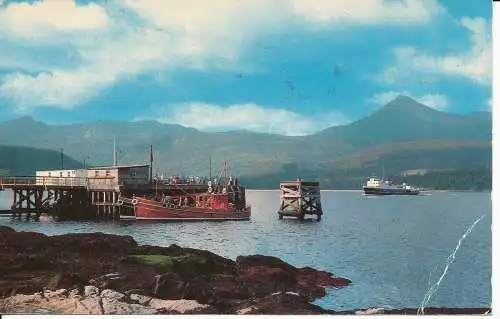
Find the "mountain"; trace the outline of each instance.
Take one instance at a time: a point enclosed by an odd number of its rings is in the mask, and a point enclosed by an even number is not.
[[[484,112],[480,117],[477,113],[462,115],[443,112],[430,108],[406,96],[399,96],[373,114],[348,125],[329,128],[317,134],[318,137],[340,141],[347,141],[354,146],[359,147],[395,142],[434,139],[491,141],[492,137],[491,115],[489,118]]]
[[[231,172],[258,186],[267,184],[276,186],[280,179],[294,178],[298,176],[316,178],[328,185],[337,185],[338,179],[353,180],[353,184],[359,185],[359,179],[368,174],[380,174],[382,166],[388,172],[396,174],[408,170],[446,171],[491,167],[491,112],[477,112],[463,115],[443,112],[435,110],[404,96],[400,96],[372,114],[348,125],[332,127],[313,135],[295,137],[251,132],[243,130],[215,133],[203,132],[178,125],[162,124],[155,121],[123,122],[106,121],[63,125],[49,125],[27,117],[0,123],[0,145],[42,148],[59,152],[60,148],[64,148],[64,153],[80,162],[85,161],[92,165],[107,165],[112,163],[113,136],[116,136],[119,163],[125,164],[147,163],[149,159],[149,144],[154,146],[154,171],[175,175],[208,175],[210,158],[212,159],[213,173],[217,174],[226,158],[229,162]],[[23,129],[22,134],[18,134],[19,128]]]
[[[61,167],[61,153],[56,151],[24,147],[0,146],[0,175],[33,176],[35,175],[36,170],[56,169]],[[63,165],[64,169],[82,168],[83,164],[63,154]]]
[[[0,124],[0,145],[6,145],[30,147],[40,147],[55,150],[63,148],[65,153],[78,160],[87,162],[93,165],[107,165],[112,163],[113,135],[116,135],[119,163],[147,163],[149,159],[149,145],[154,144],[155,169],[172,174],[208,174],[210,157],[214,166],[214,171],[220,169],[225,158],[229,161],[233,171],[237,173],[262,173],[274,170],[289,162],[296,161],[309,163],[310,159],[303,156],[304,152],[321,155],[327,153],[334,156],[344,154],[352,149],[350,145],[333,141],[312,141],[313,137],[291,137],[239,131],[234,132],[206,133],[190,128],[151,121],[145,121],[129,123],[107,122],[86,123],[67,125],[48,125],[29,118],[21,118]],[[23,134],[17,134],[17,127],[23,127]]]

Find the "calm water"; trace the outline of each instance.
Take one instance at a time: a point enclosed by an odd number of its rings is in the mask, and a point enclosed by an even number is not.
[[[427,290],[441,275],[447,258],[453,251],[458,241],[469,225],[482,215],[486,214],[464,241],[437,293],[427,306],[456,307],[485,307],[491,305],[491,206],[490,193],[464,193],[436,192],[426,196],[363,197],[359,192],[322,192],[322,200],[325,211],[322,222],[289,220],[277,220],[276,210],[279,204],[279,191],[249,191],[247,197],[253,208],[252,221],[244,222],[141,223],[137,222],[102,223],[74,222],[54,223],[46,221],[38,222],[12,221],[8,218],[0,218],[0,223],[21,230],[39,231],[48,234],[97,231],[132,236],[141,244],[164,245],[175,243],[179,245],[206,249],[230,258],[246,254],[263,254],[277,256],[297,266],[311,266],[329,271],[352,280],[353,284],[347,288],[330,290],[328,296],[316,302],[323,307],[333,309],[349,309],[375,306],[398,307],[418,307]],[[10,200],[10,194],[3,192],[0,196],[0,204],[6,207]]]

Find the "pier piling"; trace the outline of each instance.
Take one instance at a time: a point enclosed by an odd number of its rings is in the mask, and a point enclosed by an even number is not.
[[[281,220],[284,216],[295,217],[301,220],[305,219],[305,215],[316,215],[317,220],[320,221],[323,214],[320,197],[320,189],[319,182],[313,181],[303,181],[299,179],[296,181],[284,181],[280,182],[280,207],[277,214]]]

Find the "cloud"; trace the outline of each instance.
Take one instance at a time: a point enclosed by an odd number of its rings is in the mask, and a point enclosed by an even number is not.
[[[27,113],[31,108],[36,107],[52,106],[64,109],[70,109],[82,101],[92,97],[96,92],[97,87],[113,82],[112,74],[107,77],[102,74],[95,74],[83,69],[75,72],[57,71],[49,73],[44,72],[34,76],[17,73],[9,74],[3,77],[3,82],[0,86],[0,94],[12,101],[16,105],[15,112],[22,114]]]
[[[491,85],[492,75],[492,54],[491,33],[488,22],[483,18],[471,18],[465,17],[460,20],[460,25],[468,30],[471,46],[470,50],[462,53],[440,56],[435,56],[422,52],[412,46],[398,47],[393,50],[396,62],[395,65],[384,70],[379,74],[378,79],[385,83],[394,83],[405,78],[414,77],[416,73],[431,75],[442,75],[458,77],[466,79],[482,85]]]
[[[315,0],[309,7],[301,0],[284,0],[279,2],[266,0],[190,0],[126,0],[113,2],[78,4],[73,0],[42,0],[31,3],[10,3],[0,8],[0,37],[15,42],[26,43],[30,54],[18,54],[16,64],[0,56],[0,67],[24,66],[0,79],[0,89],[4,98],[14,102],[19,112],[29,112],[30,108],[42,105],[63,108],[70,108],[83,103],[96,96],[103,90],[125,79],[149,72],[161,72],[176,68],[207,69],[249,69],[241,59],[244,51],[262,37],[279,33],[295,27],[341,25],[350,22],[360,25],[395,25],[424,23],[440,12],[441,8],[435,0],[353,0],[347,1]],[[76,58],[66,59],[75,63],[70,66],[61,65],[56,59],[39,61],[33,53],[51,46],[68,52]],[[9,45],[2,41],[0,47]]]
[[[83,5],[79,5],[73,0],[46,0],[44,1],[36,1],[32,3],[20,2],[9,3],[4,6],[0,6],[0,35],[8,33],[13,35],[27,38],[31,38],[39,36],[53,35],[54,32],[65,32],[74,31],[97,30],[106,28],[108,24],[108,17],[103,7],[95,3],[91,3]]]
[[[158,111],[157,116],[152,119],[165,123],[178,124],[188,127],[192,127],[204,131],[241,130],[246,130],[263,133],[280,134],[291,136],[299,136],[306,135],[317,132],[329,127],[345,123],[345,119],[341,114],[332,112],[328,114],[314,115],[312,116],[298,113],[284,109],[274,108],[267,108],[251,103],[229,105],[228,107],[200,102],[190,102],[171,106]],[[141,120],[146,118],[140,118],[136,120]]]
[[[438,94],[430,94],[418,96],[415,96],[406,91],[403,92],[390,91],[376,94],[371,98],[367,101],[379,105],[384,105],[392,101],[400,95],[404,95],[412,98],[420,103],[432,108],[439,110],[445,109],[449,107],[449,100],[446,95]]]
[[[428,22],[435,16],[444,11],[436,0],[403,0],[399,1],[387,0],[356,0],[342,1],[320,0],[293,0],[295,12],[300,16],[309,21],[322,24],[341,23],[379,25],[405,25],[420,24]]]

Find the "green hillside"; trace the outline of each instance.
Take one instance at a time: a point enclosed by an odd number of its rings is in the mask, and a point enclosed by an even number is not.
[[[208,175],[210,158],[212,159],[213,173],[220,169],[224,160],[228,160],[231,172],[242,177],[255,187],[276,186],[280,179],[303,177],[321,177],[326,184],[337,188],[357,185],[369,174],[380,174],[383,166],[388,174],[398,174],[403,171],[422,169],[442,171],[476,169],[482,167],[491,168],[491,112],[478,112],[462,115],[437,111],[419,103],[408,97],[400,96],[372,114],[348,125],[332,127],[313,135],[292,137],[273,134],[262,134],[242,130],[222,133],[204,132],[178,125],[164,124],[153,121],[125,122],[100,122],[59,125],[50,125],[25,117],[0,123],[0,145],[36,148],[41,144],[46,149],[54,151],[55,160],[47,166],[59,166],[59,149],[64,148],[65,154],[79,162],[85,161],[91,165],[108,165],[112,163],[113,136],[116,136],[119,164],[147,163],[149,159],[149,145],[154,144],[154,171],[174,175]],[[8,170],[34,171],[39,162],[31,156],[18,163],[12,162],[5,166]],[[19,127],[23,128],[23,135],[16,134]]]
[[[36,171],[36,170],[57,169],[61,168],[61,157],[60,152],[33,148],[6,146],[0,146],[0,175],[29,176],[34,176]],[[63,164],[65,169],[82,168],[83,164],[65,155],[63,155]]]
[[[347,141],[351,144],[358,147],[370,146],[393,142],[437,139],[460,140],[471,140],[490,141],[492,137],[491,132],[491,114],[485,112],[462,115],[443,112],[432,109],[406,96],[400,96],[371,115],[348,125],[329,128],[317,134],[320,137],[341,141]]]
[[[323,188],[336,189],[359,189],[367,177],[374,175],[379,176],[383,175],[396,181],[408,180],[417,183],[420,187],[458,189],[487,189],[491,187],[491,143],[485,142],[465,142],[441,140],[432,140],[404,143],[396,143],[363,149],[348,155],[336,158],[319,164],[313,168],[298,165],[293,163],[285,165],[273,174],[268,174],[257,176],[245,176],[240,179],[249,187],[262,188],[276,188],[280,180],[300,178],[318,180]],[[471,178],[470,172],[478,173],[477,180]],[[419,176],[411,175],[417,173],[423,174]]]

